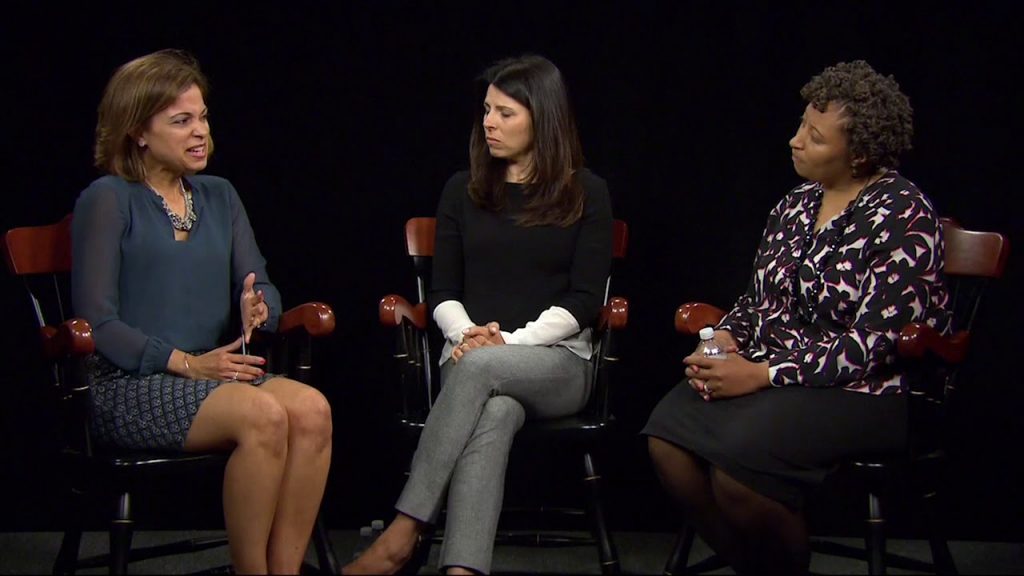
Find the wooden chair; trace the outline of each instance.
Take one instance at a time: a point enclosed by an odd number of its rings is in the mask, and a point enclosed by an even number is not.
[[[838,472],[846,475],[867,494],[866,547],[859,548],[813,538],[811,543],[813,552],[866,560],[870,574],[885,574],[887,567],[955,575],[956,569],[938,514],[939,480],[947,459],[941,440],[942,421],[957,388],[957,369],[967,356],[971,330],[983,292],[989,281],[1002,277],[1009,252],[1009,239],[998,233],[966,230],[952,219],[941,218],[945,247],[944,267],[950,293],[953,322],[951,335],[945,337],[923,323],[912,323],[902,328],[897,345],[898,356],[921,373],[920,383],[910,390],[908,406],[909,449],[905,455],[880,459],[867,459],[843,463]],[[930,563],[886,552],[885,519],[886,504],[894,494],[908,494],[920,500],[926,515],[932,559]],[[693,566],[686,565],[694,533],[687,525],[681,532],[665,569],[665,574],[699,573],[722,567],[726,564],[714,555]],[[674,325],[679,333],[694,335],[703,327],[716,325],[725,314],[723,310],[704,303],[688,303],[677,309]]]
[[[609,279],[594,341],[594,380],[589,404],[579,414],[551,420],[528,421],[516,436],[516,444],[542,442],[546,445],[554,444],[578,452],[582,457],[586,512],[576,508],[546,508],[545,512],[573,516],[588,516],[591,537],[577,537],[563,533],[521,532],[500,530],[496,542],[502,544],[555,546],[596,545],[602,573],[618,573],[620,569],[617,552],[606,524],[604,508],[600,496],[600,476],[594,463],[594,455],[602,446],[615,420],[610,409],[610,396],[613,373],[618,357],[615,352],[614,333],[626,327],[629,303],[622,297],[608,297]],[[380,324],[396,330],[395,356],[399,369],[399,393],[402,401],[398,413],[400,426],[414,438],[418,437],[432,403],[438,392],[437,342],[439,335],[431,333],[427,312],[426,295],[429,285],[435,235],[435,219],[430,217],[410,218],[405,227],[407,251],[413,262],[417,285],[417,302],[414,306],[404,297],[393,294],[385,296],[379,303]],[[613,257],[617,260],[625,257],[629,229],[623,221],[614,221]],[[502,518],[511,513],[534,512],[538,510],[505,507]],[[510,461],[510,475],[516,465],[513,457]],[[441,537],[439,529],[432,540],[439,541]]]
[[[203,538],[145,548],[131,548],[134,518],[132,508],[133,495],[144,490],[153,480],[170,476],[189,479],[198,471],[221,473],[229,455],[225,453],[185,453],[115,450],[94,446],[88,433],[89,387],[83,361],[95,350],[91,326],[85,320],[73,317],[70,311],[71,227],[72,216],[68,215],[56,224],[10,229],[4,236],[4,252],[9,272],[24,279],[39,325],[39,334],[44,358],[49,364],[47,385],[52,393],[62,427],[60,459],[70,483],[69,498],[71,512],[54,568],[56,574],[73,574],[76,569],[108,565],[110,573],[125,574],[129,562],[168,555],[194,552],[226,544],[225,537]],[[297,380],[309,382],[311,378],[311,338],[331,335],[335,325],[334,313],[328,305],[312,301],[282,314],[277,334],[266,338],[269,352],[268,369],[286,373]],[[109,554],[86,558],[78,558],[84,515],[89,501],[105,495],[112,495]],[[338,572],[338,565],[322,520],[318,516],[313,535],[320,569],[333,574]]]

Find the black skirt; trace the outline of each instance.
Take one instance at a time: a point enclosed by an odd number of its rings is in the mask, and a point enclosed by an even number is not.
[[[91,406],[90,432],[94,441],[103,446],[131,449],[146,449],[179,451],[183,450],[186,437],[201,404],[212,391],[225,381],[211,380],[195,380],[163,372],[143,376],[121,369],[99,354],[94,354],[87,359]],[[266,374],[249,383],[258,386],[277,375]]]
[[[858,456],[894,454],[906,449],[907,439],[907,410],[905,394],[873,395],[836,388],[810,388],[795,386],[765,389],[753,394],[734,398],[706,401],[684,381],[672,389],[655,408],[641,434],[657,437],[672,443],[702,458],[748,487],[793,509],[802,509],[806,493],[820,485],[840,461]]]

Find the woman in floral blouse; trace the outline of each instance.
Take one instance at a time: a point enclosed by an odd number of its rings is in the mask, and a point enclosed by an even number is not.
[[[706,542],[739,571],[807,572],[810,554],[802,509],[804,496],[841,460],[858,454],[899,452],[906,444],[905,378],[894,358],[899,329],[909,322],[926,322],[944,332],[950,327],[943,273],[943,246],[938,218],[927,196],[895,170],[900,154],[911,147],[912,109],[893,78],[880,75],[862,60],[826,68],[800,91],[807,105],[791,145],[794,170],[808,181],[789,192],[771,211],[755,260],[749,289],[716,327],[715,338],[729,352],[724,360],[692,355],[685,358],[687,379],[666,395],[653,412],[643,432],[661,482]]]

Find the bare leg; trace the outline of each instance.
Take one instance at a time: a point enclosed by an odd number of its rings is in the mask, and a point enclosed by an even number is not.
[[[427,524],[399,512],[393,521],[368,549],[355,560],[342,568],[342,574],[392,574],[406,564],[412,556],[420,536],[427,528]]]
[[[267,551],[268,569],[275,574],[298,574],[307,549],[314,522],[319,510],[327,479],[332,453],[332,428],[331,409],[325,397],[318,390],[299,382],[284,378],[273,378],[259,388],[270,394],[286,409],[288,420],[288,447],[285,465]]]
[[[223,506],[232,562],[237,573],[266,574],[268,569],[266,553],[288,451],[288,417],[283,407],[269,394],[248,384],[226,383],[215,388],[201,405],[187,436],[184,447],[189,452],[232,450],[224,475]]]
[[[705,542],[718,554],[735,567],[742,564],[740,552],[743,546],[739,535],[729,527],[714,497],[708,463],[676,445],[651,435],[648,439],[648,450],[661,483]]]
[[[809,571],[810,553],[806,524],[802,514],[754,491],[718,469],[713,469],[712,476],[715,497],[723,514],[733,528],[745,536],[744,540],[748,543],[744,555],[748,560],[747,564],[755,573],[784,574],[805,574]]]

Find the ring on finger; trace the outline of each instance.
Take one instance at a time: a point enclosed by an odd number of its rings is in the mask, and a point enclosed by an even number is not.
[[[238,380],[239,371],[236,370],[233,377],[233,380]]]

